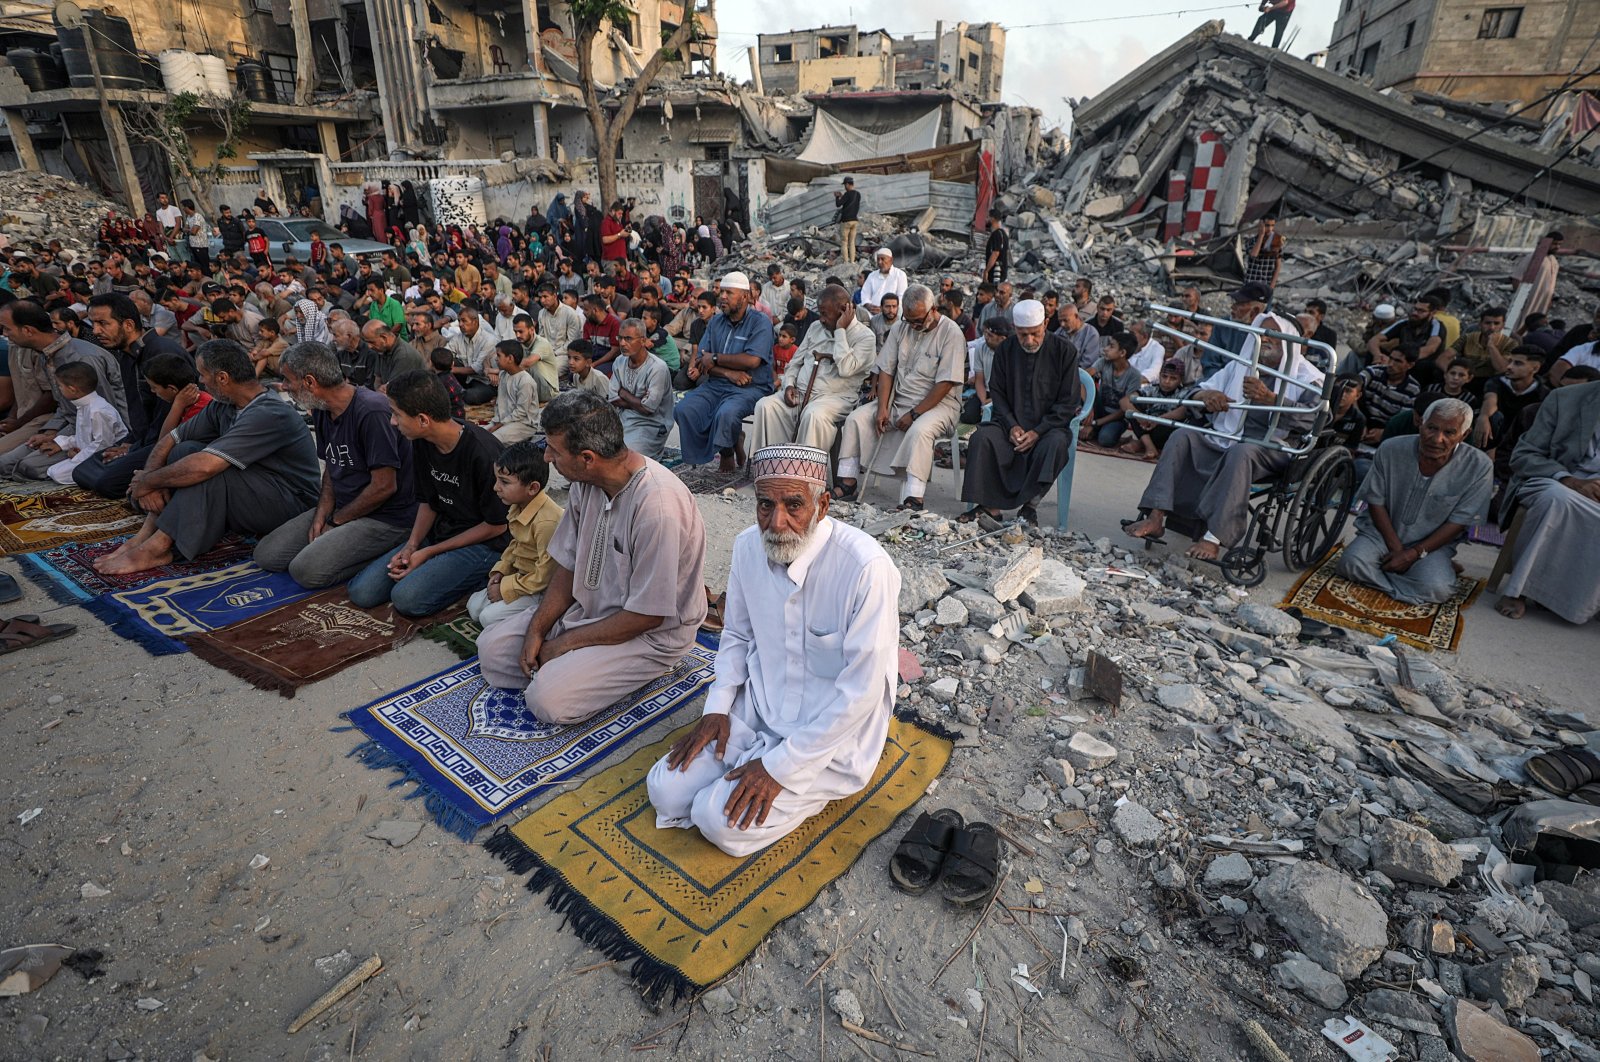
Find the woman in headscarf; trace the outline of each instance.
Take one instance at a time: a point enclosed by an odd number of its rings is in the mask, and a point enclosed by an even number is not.
[[[550,208],[546,213],[546,219],[552,227],[559,225],[562,221],[570,221],[572,216],[566,193],[556,193]]]
[[[400,187],[400,211],[403,224],[408,228],[416,227],[421,221],[421,209],[418,194],[411,180],[402,180]]]
[[[408,245],[408,251],[417,255],[420,262],[427,262],[430,258],[428,232],[425,226],[418,222],[411,224],[410,233],[410,241]]]
[[[297,341],[302,342],[314,341],[326,344],[331,342],[326,313],[310,298],[302,298],[294,304],[295,330]]]
[[[499,226],[495,248],[496,254],[502,266],[504,265],[513,252],[513,230],[510,225],[502,222]]]

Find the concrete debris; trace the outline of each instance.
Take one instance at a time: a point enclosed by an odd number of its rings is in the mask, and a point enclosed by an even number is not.
[[[1149,846],[1158,843],[1166,834],[1168,828],[1146,808],[1134,801],[1127,801],[1117,806],[1112,815],[1112,828],[1129,844],[1135,846]]]
[[[1445,1011],[1450,1041],[1458,1056],[1468,1062],[1538,1062],[1542,1054],[1533,1040],[1499,1021],[1466,1001],[1454,999],[1447,1004]]]
[[[1237,853],[1225,853],[1212,861],[1206,870],[1203,881],[1207,887],[1222,888],[1248,884],[1254,879],[1254,873],[1247,858]]]
[[[1358,976],[1381,955],[1387,944],[1387,915],[1369,890],[1339,871],[1320,864],[1305,862],[1278,868],[1254,888],[1254,895],[1264,908],[1301,947],[1308,957],[1347,980]]]
[[[1508,1010],[1519,1010],[1537,990],[1540,978],[1538,962],[1529,955],[1508,956],[1468,970],[1466,976],[1468,988],[1480,998],[1496,1002]]]
[[[1426,1034],[1437,1038],[1439,1029],[1433,1010],[1423,998],[1417,995],[1392,989],[1376,989],[1366,994],[1361,1001],[1361,1008],[1371,1019],[1405,1031]]]
[[[1269,637],[1290,639],[1298,637],[1301,628],[1298,620],[1277,608],[1253,603],[1245,603],[1238,606],[1232,614],[1234,621],[1248,630]]]
[[[1037,546],[1019,548],[989,580],[986,589],[1000,602],[1012,601],[1027,590],[1042,569],[1043,551]]]
[[[1372,845],[1372,865],[1378,871],[1396,880],[1436,886],[1446,886],[1458,876],[1461,866],[1460,858],[1453,849],[1422,828],[1394,819],[1385,819],[1378,827]]]
[[[1081,606],[1087,586],[1086,581],[1075,571],[1053,557],[1041,561],[1031,585],[1019,594],[1020,603],[1036,616],[1042,618],[1054,617]]]
[[[944,576],[938,567],[926,564],[914,565],[901,564],[900,568],[901,584],[898,601],[899,612],[903,615],[915,613],[942,595],[948,586]]]
[[[1111,764],[1118,757],[1118,750],[1108,743],[1084,732],[1075,733],[1068,741],[1064,751],[1065,758],[1078,770],[1097,770]]]
[[[1313,961],[1295,953],[1290,953],[1290,957],[1272,967],[1271,971],[1274,981],[1285,989],[1298,992],[1326,1010],[1338,1010],[1348,1001],[1348,992],[1342,979],[1329,972]]]
[[[13,244],[37,242],[47,245],[56,239],[80,261],[92,252],[98,239],[99,227],[108,213],[126,214],[125,208],[88,190],[74,180],[42,172],[11,170],[0,183],[0,232]]]

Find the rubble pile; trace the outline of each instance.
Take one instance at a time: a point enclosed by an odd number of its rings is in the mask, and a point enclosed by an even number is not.
[[[0,185],[0,231],[13,245],[56,240],[80,257],[93,249],[98,238],[99,226],[108,213],[124,214],[126,209],[92,192],[71,179],[40,172],[18,170],[9,173]]]
[[[1542,797],[1521,767],[1532,753],[1599,740],[1578,717],[1544,709],[1513,691],[1463,685],[1419,652],[1398,653],[1363,634],[1305,640],[1295,616],[1256,604],[1175,556],[1156,567],[1103,539],[1014,525],[984,536],[932,513],[883,512],[865,504],[835,504],[831,514],[878,536],[902,570],[901,702],[963,733],[939,800],[966,799],[1010,834],[1010,879],[1030,883],[1004,900],[1059,915],[1075,961],[1114,973],[1132,963],[1175,1014],[1196,1006],[1187,960],[1198,957],[1245,1013],[1259,1015],[1292,1057],[1339,1057],[1316,1034],[1324,1019],[1357,1020],[1408,1058],[1435,1059],[1600,1058],[1600,1009],[1593,1005],[1600,946],[1600,809]],[[1091,650],[1120,671],[1120,705],[1088,667]],[[1063,955],[1061,992],[1079,988]]]

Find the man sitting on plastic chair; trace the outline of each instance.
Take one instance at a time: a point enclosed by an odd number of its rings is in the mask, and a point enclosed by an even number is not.
[[[972,506],[958,520],[965,523],[985,518],[993,524],[1004,509],[1019,508],[1019,518],[1037,525],[1036,501],[1044,496],[1073,455],[1072,420],[1082,404],[1078,369],[1079,355],[1071,342],[1057,335],[1047,335],[1043,305],[1034,299],[1019,302],[1012,313],[1016,332],[995,350],[988,392],[992,403],[992,420],[979,424],[970,439],[961,498]]]
[[[1290,435],[1307,430],[1321,401],[1323,374],[1302,356],[1300,343],[1286,356],[1282,339],[1252,333],[1240,354],[1231,354],[1221,369],[1201,383],[1193,397],[1213,419],[1209,430],[1182,426],[1167,443],[1139,504],[1150,515],[1125,527],[1131,537],[1161,542],[1168,513],[1203,523],[1205,531],[1187,552],[1193,558],[1216,563],[1228,548],[1239,546],[1247,526],[1251,484],[1281,473],[1293,463],[1293,456],[1263,441],[1279,442]],[[1256,316],[1251,326],[1296,336],[1298,329],[1282,316],[1269,313]],[[1259,376],[1254,367],[1257,343],[1260,368],[1271,371]],[[1304,412],[1282,413],[1279,409],[1296,409]]]

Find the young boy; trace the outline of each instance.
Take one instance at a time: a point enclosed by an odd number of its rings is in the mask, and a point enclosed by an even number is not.
[[[262,318],[258,325],[258,343],[250,353],[251,360],[255,367],[257,378],[278,375],[279,358],[288,345],[281,333],[281,326],[277,318],[267,316]]]
[[[1187,419],[1189,408],[1181,405],[1165,406],[1142,406],[1134,402],[1134,396],[1129,395],[1121,401],[1125,421],[1135,437],[1119,447],[1122,452],[1156,459],[1178,423]],[[1165,362],[1159,371],[1157,380],[1140,388],[1138,396],[1181,401],[1189,397],[1196,388],[1184,383],[1185,370],[1184,363],[1174,358]],[[1164,424],[1151,424],[1126,415],[1135,411],[1162,418]]]
[[[497,398],[494,420],[488,430],[503,444],[508,445],[532,438],[539,433],[539,410],[536,381],[522,366],[524,352],[521,344],[514,339],[502,341],[495,346],[498,371]]]
[[[781,377],[798,347],[797,326],[786,322],[778,329],[776,341],[772,349],[774,382],[775,391],[781,384]]]
[[[458,420],[465,419],[465,408],[464,393],[454,374],[454,360],[452,352],[446,347],[441,346],[434,349],[429,355],[431,366],[449,396],[452,418]]]
[[[485,630],[508,618],[538,606],[555,568],[548,547],[564,511],[544,492],[550,470],[541,450],[532,440],[524,440],[510,446],[495,459],[495,493],[507,507],[511,541],[489,575],[488,585],[468,598],[468,615]]]
[[[1472,369],[1463,361],[1453,361],[1444,371],[1442,391],[1446,397],[1463,401],[1476,412],[1480,404],[1481,396],[1470,389],[1473,379]]]
[[[58,367],[54,373],[61,393],[77,409],[73,435],[59,435],[39,448],[45,453],[64,453],[66,459],[48,466],[45,471],[50,480],[64,485],[73,483],[72,470],[104,449],[115,446],[127,432],[126,426],[114,407],[98,393],[99,375],[93,366],[82,362],[69,362]]]
[[[1084,419],[1080,434],[1081,441],[1094,442],[1103,447],[1117,446],[1126,425],[1121,400],[1137,393],[1144,384],[1142,374],[1130,364],[1130,356],[1136,349],[1136,340],[1130,332],[1118,331],[1105,335],[1101,350],[1101,357],[1090,371],[1096,381],[1096,398],[1093,413]]]
[[[582,389],[591,391],[609,401],[611,394],[611,380],[594,369],[595,348],[588,339],[576,339],[568,347],[568,367],[572,377],[571,389]]]
[[[149,359],[144,366],[144,377],[152,393],[168,407],[162,426],[156,438],[163,437],[180,424],[190,420],[207,406],[214,398],[211,394],[200,389],[198,374],[192,362],[179,354],[157,354]]]

